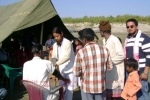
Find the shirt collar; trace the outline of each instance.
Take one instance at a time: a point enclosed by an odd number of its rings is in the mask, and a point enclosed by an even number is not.
[[[36,56],[37,57],[33,57],[33,59],[42,59],[40,57]]]
[[[88,42],[84,47],[88,45],[95,44],[97,43],[93,42]]]
[[[138,71],[134,71],[130,73],[129,76],[132,76],[134,74],[138,74]]]

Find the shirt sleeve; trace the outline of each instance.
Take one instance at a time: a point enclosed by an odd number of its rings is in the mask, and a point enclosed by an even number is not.
[[[145,36],[144,41],[142,43],[142,48],[144,55],[145,53],[146,61],[146,66],[150,67],[150,38],[147,36]]]
[[[71,51],[72,46],[71,48],[72,45],[71,42],[69,42],[65,44],[67,45],[65,45],[66,47],[64,51],[63,49],[63,53],[65,53],[63,57],[56,62],[57,65],[60,65],[64,63],[70,59]]]
[[[113,68],[113,64],[108,50],[106,49],[108,54],[107,59],[106,66],[108,70],[109,68],[109,70]]]
[[[73,67],[73,72],[75,76],[76,76],[80,75],[82,71],[81,64],[82,59],[80,57],[79,51],[75,57],[75,59]]]
[[[113,41],[116,43],[114,43],[116,54],[116,56],[115,57],[111,57],[111,59],[114,64],[118,64],[124,61],[124,54],[122,45],[119,40],[120,39],[117,39]]]
[[[28,80],[27,73],[28,71],[26,69],[26,63],[24,63],[23,68],[23,80]]]
[[[55,69],[55,68],[52,63],[52,62],[49,61],[47,64],[47,69],[50,74],[54,74],[53,73]]]
[[[132,96],[136,94],[138,90],[139,90],[143,87],[142,86],[139,80],[139,76],[135,75],[137,76],[134,75],[133,80],[132,82],[134,86],[133,87],[129,89],[127,94],[132,97]]]

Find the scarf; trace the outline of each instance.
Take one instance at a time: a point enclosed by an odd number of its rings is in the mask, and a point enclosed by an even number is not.
[[[138,47],[140,37],[142,32],[139,30],[138,31],[138,32],[135,38],[135,40],[133,48],[133,58],[137,60],[138,62],[139,60],[139,45]],[[126,49],[127,43],[129,38],[127,37],[125,40],[124,49],[125,59],[127,59],[126,56]]]

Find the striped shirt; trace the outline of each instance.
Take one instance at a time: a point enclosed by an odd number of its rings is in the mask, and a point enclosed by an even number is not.
[[[105,47],[100,46],[94,42],[89,42],[91,43],[86,44],[83,48],[79,50],[75,58],[74,67],[73,66],[73,71],[76,76],[80,75],[82,72],[81,84],[81,88],[84,92],[89,93],[102,93],[105,89],[105,82],[106,70],[107,68],[111,68],[113,67],[110,58],[108,51]]]
[[[139,40],[139,45],[138,43],[139,47],[139,74],[141,74],[144,70],[145,66],[149,66],[150,68],[150,38],[146,35],[142,33]],[[127,35],[128,41],[126,47],[126,57],[129,58],[133,58],[133,48],[136,37],[137,36],[132,37],[131,38],[129,34],[128,37]]]

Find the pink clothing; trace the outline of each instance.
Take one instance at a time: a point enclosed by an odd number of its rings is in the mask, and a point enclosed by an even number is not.
[[[80,51],[78,50],[82,49],[82,45],[78,45],[76,48],[76,51]]]
[[[125,84],[125,86],[121,94],[121,97],[125,99],[126,100],[137,100],[136,94],[138,90],[140,90],[142,86],[139,80],[139,78],[138,71],[134,71],[130,73],[127,80]],[[130,97],[127,96],[128,94],[129,96]]]

